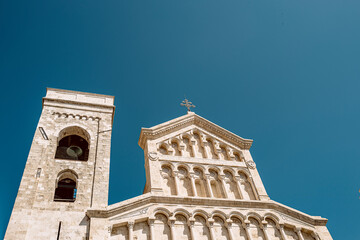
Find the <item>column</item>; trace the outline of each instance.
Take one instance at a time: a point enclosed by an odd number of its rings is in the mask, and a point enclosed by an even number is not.
[[[216,240],[214,231],[213,227],[214,221],[214,219],[210,218],[210,220],[209,218],[207,222],[208,224],[209,230],[211,238],[211,240]]]
[[[196,188],[195,182],[195,178],[194,173],[190,173],[190,176],[192,188],[194,197],[197,197],[198,195]]]
[[[154,222],[155,218],[150,218],[149,217],[148,222],[150,233],[150,240],[157,240],[155,239],[154,230]]]
[[[232,220],[228,219],[226,221],[226,227],[227,227],[230,240],[236,240],[234,237],[232,230]]]
[[[250,223],[247,219],[245,222],[244,220],[244,224],[243,226],[246,232],[248,240],[253,240],[253,239],[251,235],[250,228]]]
[[[201,143],[201,139],[199,134],[199,141],[195,138],[192,132],[191,131],[192,136],[190,140],[191,145],[194,157],[197,158],[203,158],[202,154],[198,151],[197,152],[197,148],[201,149],[202,148]],[[200,146],[197,146],[198,145]]]
[[[176,240],[175,227],[174,225],[175,223],[176,218],[174,217],[170,217],[168,223],[170,227],[171,233],[171,240]]]
[[[225,198],[229,198],[228,195],[228,193],[226,187],[226,183],[224,177],[226,175],[220,175],[218,176],[221,181],[222,185],[222,189],[223,189],[224,193],[225,197],[224,195]]]
[[[206,139],[206,136],[202,134],[200,136],[201,145],[203,148],[205,154],[205,158],[210,158],[211,155],[210,154],[211,149],[208,148],[210,148],[209,144]]]
[[[281,234],[282,240],[287,240],[287,237],[284,230],[284,224],[279,224],[279,230]]]
[[[213,193],[211,188],[210,179],[210,174],[205,174],[205,178],[206,178],[207,185],[209,192],[211,198],[214,198]]]
[[[214,140],[214,144],[213,148],[214,146],[214,151],[218,158],[219,159],[221,159],[220,155],[222,154],[220,144],[220,142],[216,140]],[[226,160],[226,156],[225,155],[223,160]]]
[[[268,235],[267,228],[267,223],[266,222],[262,222],[262,229],[264,233],[264,234],[266,240],[271,240],[270,236]]]
[[[180,155],[182,156],[184,155],[183,151],[184,151],[186,146],[183,141],[182,136],[180,137],[176,137],[177,141],[178,139],[179,149]]]
[[[234,176],[237,186],[240,196],[241,200],[242,198],[243,200],[245,195],[242,188],[241,187],[241,183],[242,179],[240,179],[240,176]]]
[[[165,143],[167,147],[168,155],[172,155],[171,156],[175,155],[176,150],[174,150],[174,149],[170,141],[171,140],[167,140],[166,142],[165,140]]]
[[[127,226],[128,228],[128,232],[129,240],[133,240],[133,230],[134,222],[128,222]]]
[[[179,188],[179,182],[178,171],[173,171],[173,173],[175,185],[176,192],[178,196],[180,195]]]
[[[191,236],[191,240],[196,240],[195,237],[195,233],[194,228],[195,220],[194,218],[190,218],[188,222],[188,225],[190,229]]]
[[[235,161],[235,156],[233,152],[233,149],[229,148],[231,147],[226,146],[226,150],[228,154],[229,158],[229,160]]]
[[[195,146],[196,142],[196,141],[192,135],[189,140],[189,144],[191,149],[191,152],[190,157],[197,157],[196,152]]]
[[[303,236],[301,232],[301,228],[297,227],[296,226],[295,231],[297,234],[299,238],[299,240],[304,240]]]

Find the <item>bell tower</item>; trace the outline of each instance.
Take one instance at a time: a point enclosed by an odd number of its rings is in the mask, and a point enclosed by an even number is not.
[[[43,99],[43,108],[35,133],[9,223],[6,234],[4,239],[87,239],[89,232],[89,220],[85,213],[89,208],[105,209],[108,204],[108,195],[111,137],[111,132],[114,113],[114,97],[110,96],[48,88],[46,95]]]

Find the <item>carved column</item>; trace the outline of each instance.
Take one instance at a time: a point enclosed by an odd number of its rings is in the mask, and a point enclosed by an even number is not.
[[[176,150],[174,149],[171,142],[169,141],[171,140],[167,140],[164,142],[167,146],[168,155],[172,155],[171,156],[175,155]]]
[[[214,221],[214,219],[210,218],[210,220],[209,218],[207,222],[208,224],[209,230],[211,238],[211,240],[216,240],[214,231],[213,227]]]
[[[201,145],[201,140],[200,135],[198,141],[194,136],[192,132],[191,131],[192,136],[190,141],[191,147],[192,145],[192,150],[195,158],[203,158],[203,156],[201,152],[202,144]],[[199,151],[197,151],[197,148],[199,148]],[[198,145],[200,146],[197,146]]]
[[[178,171],[174,171],[173,173],[175,185],[176,192],[178,196],[180,195],[179,186],[179,182],[180,182],[179,180]]]
[[[191,236],[191,240],[196,240],[195,237],[195,233],[194,229],[195,219],[193,218],[189,218],[188,225],[190,229]]]
[[[150,240],[157,240],[155,239],[154,230],[154,220],[156,219],[152,218],[150,218],[149,217],[148,222],[150,233]]]
[[[222,186],[222,188],[224,192],[224,196],[225,198],[229,198],[228,195],[228,191],[227,193],[225,178],[224,179],[225,175],[220,175],[217,177],[221,180]]]
[[[245,222],[244,220],[244,224],[243,226],[245,230],[248,240],[253,240],[252,235],[251,237],[250,227],[250,223],[247,219]]]
[[[301,228],[297,227],[296,226],[295,231],[297,234],[299,238],[299,240],[304,240],[303,236],[301,232]]]
[[[194,174],[195,175],[194,173],[190,173],[191,185],[192,185],[193,195],[195,197],[199,196],[198,195],[196,188],[195,182],[195,178]]]
[[[189,145],[191,150],[190,157],[196,157],[196,152],[195,154],[196,150],[195,147],[196,141],[192,135],[191,138],[189,140]]]
[[[183,150],[184,151],[186,146],[183,142],[182,136],[176,137],[177,141],[178,139],[179,151],[181,156],[184,156]]]
[[[235,161],[235,156],[233,150],[232,148],[231,150],[231,148],[227,146],[226,149],[227,152],[229,157],[229,160]]]
[[[220,157],[222,153],[220,145],[220,142],[216,140],[214,140],[214,151],[218,158],[219,159],[221,159],[221,157]],[[226,156],[223,157],[225,158],[221,160],[224,160],[226,159]]]
[[[282,240],[288,240],[284,230],[284,224],[279,224],[279,230],[281,234]]]
[[[226,219],[226,227],[227,227],[230,240],[236,240],[234,237],[232,229],[232,220],[228,219],[227,221]]]
[[[241,187],[241,181],[244,181],[239,177],[241,176],[236,176],[234,177],[236,182],[237,186],[240,196],[241,199],[245,199],[244,197],[245,195],[242,188]]]
[[[266,240],[271,240],[271,239],[267,231],[267,222],[262,222],[262,229],[264,233],[264,235]]]
[[[168,222],[170,227],[171,233],[171,240],[178,240],[176,239],[175,228],[175,224],[174,226],[176,218],[174,217],[170,217]]]
[[[214,198],[211,186],[210,179],[210,174],[206,174],[205,177],[206,175],[205,179],[206,178],[207,185],[209,192],[211,198]]]
[[[134,222],[128,222],[127,226],[128,228],[128,232],[129,240],[133,240],[133,230]]]
[[[200,136],[201,145],[203,148],[205,156],[205,158],[210,158],[211,154],[210,153],[211,149],[208,148],[210,148],[209,144],[206,139],[206,136],[202,134]]]

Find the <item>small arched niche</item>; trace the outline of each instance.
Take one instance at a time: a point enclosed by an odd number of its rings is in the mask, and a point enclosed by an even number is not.
[[[74,160],[87,161],[89,154],[89,148],[90,136],[87,131],[77,126],[71,126],[73,127],[68,127],[59,132],[58,143],[56,152],[55,157],[57,159],[63,159]]]
[[[55,192],[54,195],[54,201],[70,202],[74,202],[76,200],[77,186],[77,174],[70,170],[67,170],[61,173],[60,173],[57,179]]]

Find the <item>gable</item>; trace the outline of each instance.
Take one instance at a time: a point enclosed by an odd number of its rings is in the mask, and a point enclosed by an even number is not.
[[[189,156],[211,158],[215,158],[227,160],[236,160],[237,158],[241,158],[241,150],[250,148],[253,141],[251,140],[242,138],[219,126],[199,116],[192,112],[190,112],[183,116],[155,126],[151,128],[142,128],[139,141],[139,145],[144,149],[146,141],[150,140],[156,143],[158,151],[165,155],[176,155],[177,151],[184,152],[191,147],[193,153],[189,152]],[[208,151],[201,153],[194,154],[195,149],[203,147],[204,145],[208,145]]]

